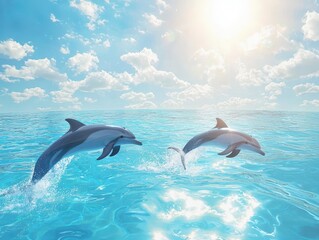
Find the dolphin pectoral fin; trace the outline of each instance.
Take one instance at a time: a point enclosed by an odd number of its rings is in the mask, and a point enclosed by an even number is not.
[[[240,152],[240,150],[239,149],[235,149],[231,152],[232,153],[226,156],[228,158],[232,158],[237,156]]]
[[[229,145],[225,150],[217,154],[220,155],[226,155],[230,153],[234,150],[234,146],[233,145]]]
[[[112,150],[115,143],[115,141],[112,141],[108,143],[104,148],[102,154],[96,159],[99,160],[100,160],[108,156],[111,151]]]
[[[101,156],[96,159],[99,160],[100,160],[108,156],[109,154],[113,148],[115,144],[119,138],[119,137],[111,141],[105,146],[101,155],[99,155]]]
[[[120,150],[120,146],[117,146],[113,147],[113,150],[110,156],[111,157],[117,155]]]
[[[228,155],[226,154],[232,153],[230,154],[231,156],[233,151],[237,149],[236,148],[240,146],[241,145],[247,143],[244,141],[240,141],[242,142],[238,142],[230,145],[223,151],[217,154],[222,155]],[[239,152],[235,155],[236,156]]]

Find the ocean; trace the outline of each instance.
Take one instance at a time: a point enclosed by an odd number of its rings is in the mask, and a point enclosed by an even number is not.
[[[288,240],[319,239],[319,112],[244,111],[164,110],[112,110],[108,111],[49,112],[29,113],[0,113],[0,196],[0,239],[62,239],[66,240],[77,239],[219,239],[231,240],[248,239],[265,239]],[[129,129],[144,146],[124,145],[118,155],[97,161],[102,151],[82,152],[63,159],[36,185],[28,186],[36,160],[47,147],[65,133],[70,128],[64,118],[74,118],[86,124],[118,125]],[[187,170],[183,170],[178,153],[167,149],[170,145],[181,148],[194,136],[212,128],[216,125],[216,117],[223,119],[229,127],[248,134],[257,139],[266,155],[262,156],[256,153],[242,150],[236,158],[228,158],[218,155],[223,149],[208,147],[199,148],[186,155]]]

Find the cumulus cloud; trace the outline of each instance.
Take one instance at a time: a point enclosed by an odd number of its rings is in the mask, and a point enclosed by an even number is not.
[[[157,55],[150,49],[145,48],[139,52],[131,52],[121,56],[121,60],[128,63],[134,68],[136,72],[130,76],[132,83],[136,84],[147,83],[154,83],[162,87],[169,88],[182,88],[188,86],[188,83],[177,78],[174,73],[158,70],[154,65],[158,60]]]
[[[63,81],[67,80],[67,75],[59,73],[55,66],[56,61],[52,57],[51,59],[46,58],[42,59],[30,59],[25,61],[25,65],[18,69],[14,66],[8,65],[2,65],[4,72],[0,74],[0,79],[10,82],[16,79],[33,80],[37,78],[41,78],[49,80],[59,81]]]
[[[170,92],[166,94],[169,98],[161,103],[161,106],[164,108],[177,109],[181,108],[185,108],[185,106],[190,107],[191,103],[196,101],[197,100],[202,100],[212,95],[213,93],[213,88],[207,84],[202,85],[198,84],[194,84],[192,85],[188,85],[186,88],[179,91]]]
[[[235,78],[239,81],[240,85],[245,86],[259,86],[269,81],[269,79],[267,75],[266,75],[264,71],[257,69],[247,69],[245,65],[241,63],[240,62],[238,72]]]
[[[34,52],[33,46],[25,43],[26,44],[21,45],[21,44],[17,42],[12,39],[8,39],[8,40],[0,42],[0,54],[2,54],[10,58],[11,59],[20,60],[29,54]]]
[[[295,51],[300,46],[294,41],[289,39],[286,35],[286,29],[278,25],[274,26],[267,26],[263,28],[258,32],[255,33],[246,40],[242,45],[243,50],[247,53],[260,54],[276,54],[283,51]]]
[[[299,49],[294,55],[293,57],[278,64],[279,65],[271,66],[268,65],[263,68],[268,73],[270,77],[274,79],[279,78],[284,79],[289,78],[310,77],[318,74],[319,59],[319,55],[311,51],[303,49]]]
[[[319,99],[315,99],[313,100],[303,100],[303,103],[299,106],[308,106],[319,107]]]
[[[79,90],[89,92],[93,92],[101,90],[127,90],[128,88],[127,86],[122,84],[118,79],[112,76],[112,75],[105,71],[101,71],[97,72],[92,72],[87,75],[83,80],[79,81],[78,82]]]
[[[121,60],[125,62],[126,62],[132,66],[133,66],[136,71],[142,70],[150,67],[159,60],[156,54],[150,49],[144,48],[142,51],[138,52],[131,52],[121,56]]]
[[[130,109],[153,109],[157,108],[157,105],[154,103],[150,101],[145,101],[145,102],[134,104],[129,105],[125,106],[125,108]]]
[[[60,48],[60,52],[65,55],[69,54],[70,52],[69,48],[66,46],[61,46]]]
[[[164,10],[168,8],[170,6],[163,0],[156,0],[156,4],[159,8]]]
[[[195,52],[192,59],[195,65],[196,70],[201,76],[201,78],[208,82],[214,82],[217,80],[222,79],[225,72],[225,66],[224,57],[218,51],[212,50],[206,50],[201,48]]]
[[[122,39],[124,42],[131,43],[131,44],[136,43],[136,39],[135,39],[132,37],[127,37]]]
[[[206,84],[207,85],[192,84],[194,85],[190,85],[185,89],[181,91],[179,91],[167,93],[168,96],[176,102],[185,103],[183,102],[189,101],[193,101],[204,97],[209,95],[213,93],[212,87]]]
[[[82,105],[78,97],[74,96],[78,91],[87,92],[93,92],[105,90],[127,90],[128,88],[127,86],[122,84],[118,79],[114,77],[110,74],[104,71],[100,71],[98,72],[92,72],[87,75],[83,80],[77,81],[73,81],[69,80],[64,82],[60,82],[59,85],[60,89],[56,91],[51,91],[50,93],[52,97],[52,101],[55,103],[68,103],[73,104],[68,108],[75,109],[80,109]],[[95,100],[91,98],[85,97],[84,101],[91,103],[95,102]]]
[[[105,40],[103,43],[103,45],[105,48],[109,48],[111,45],[110,41],[109,40]]]
[[[99,17],[100,13],[102,13],[104,9],[103,7],[91,2],[87,0],[71,0],[70,2],[70,6],[77,9],[84,15],[88,18],[89,22],[87,25],[87,26],[90,30],[94,30],[96,25],[96,24],[101,25],[102,25],[106,22],[104,20],[100,20]]]
[[[283,82],[275,83],[277,82],[272,82],[267,85],[266,84],[265,91],[265,98],[272,101],[278,99],[276,98],[282,94],[282,88],[286,86],[287,85]]]
[[[79,86],[79,83],[75,81],[68,81],[64,82],[59,82],[60,90],[56,91],[51,91],[50,93],[52,96],[52,101],[55,103],[72,103],[72,104],[77,106],[82,105],[77,97],[74,97],[74,93],[78,90]]]
[[[154,15],[152,14],[146,13],[144,14],[143,15],[143,16],[152,26],[157,27],[161,26],[163,22],[162,20],[158,18]]]
[[[84,101],[90,103],[94,103],[97,101],[95,99],[87,97],[84,97]]]
[[[156,104],[149,100],[156,98],[155,97],[155,95],[151,92],[146,93],[140,92],[136,92],[132,91],[123,94],[119,97],[132,103],[124,107],[126,108],[133,109],[153,109],[157,107]]]
[[[319,41],[319,13],[315,11],[310,12],[308,10],[303,19],[303,24],[302,29],[304,34],[304,38],[307,39],[314,41]]]
[[[22,92],[11,92],[10,95],[14,101],[14,102],[19,103],[27,100],[33,97],[37,97],[42,98],[47,96],[47,95],[43,89],[39,87],[34,87],[36,88],[27,88]]]
[[[56,18],[56,16],[55,15],[51,13],[50,15],[50,19],[53,23],[60,22],[60,20]]]
[[[299,84],[293,87],[293,90],[296,92],[297,96],[298,96],[310,93],[315,93],[319,92],[319,85],[315,85],[314,83],[305,83],[303,84]]]
[[[228,99],[228,100],[220,102],[216,104],[216,107],[220,109],[228,109],[245,108],[250,108],[250,106],[256,102],[256,100],[248,98],[232,97]]]
[[[132,92],[128,92],[121,95],[120,98],[122,99],[136,102],[149,100],[154,98],[156,96],[151,92],[145,93],[141,92],[137,92],[131,91]]]
[[[90,51],[92,52],[82,53],[78,53],[72,57],[68,59],[68,64],[72,70],[76,71],[78,73],[87,72],[93,69],[97,68],[97,64],[99,63],[99,60],[95,53],[96,52]]]

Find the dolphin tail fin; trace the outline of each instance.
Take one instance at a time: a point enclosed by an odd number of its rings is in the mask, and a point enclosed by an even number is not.
[[[185,159],[185,152],[183,150],[176,147],[168,147],[168,149],[172,149],[179,153],[181,157],[181,160],[184,170],[186,170]]]

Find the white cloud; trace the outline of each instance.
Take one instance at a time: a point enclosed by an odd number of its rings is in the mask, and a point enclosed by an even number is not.
[[[194,53],[192,60],[194,61],[195,67],[199,75],[201,75],[201,78],[208,82],[215,82],[223,78],[225,71],[225,65],[224,58],[218,51],[212,50],[206,50],[201,48]]]
[[[129,38],[125,38],[121,39],[125,42],[130,43],[134,44],[132,43],[136,43],[136,40],[132,37],[127,37]]]
[[[173,92],[167,93],[167,97],[168,96],[173,100],[176,102],[184,103],[187,101],[192,101],[203,98],[203,97],[211,95],[213,91],[211,86],[207,85],[208,84],[204,85],[194,84],[193,85],[189,85],[186,89],[182,90],[183,91]]]
[[[60,82],[59,85],[60,89],[57,91],[51,91],[50,93],[52,97],[52,101],[56,103],[72,103],[72,106],[69,106],[69,108],[74,109],[81,109],[81,103],[78,97],[73,96],[77,91],[88,92],[93,92],[103,90],[128,90],[127,86],[123,85],[120,81],[108,73],[104,71],[99,72],[92,72],[87,75],[83,80],[79,81],[71,81],[69,80],[64,82]],[[85,97],[84,101],[91,103],[95,102],[95,100],[91,98]]]
[[[110,41],[109,40],[105,40],[103,43],[103,45],[105,48],[109,48],[111,45]]]
[[[311,51],[303,49],[299,49],[297,53],[295,53],[293,57],[278,64],[279,65],[271,66],[268,65],[263,68],[268,73],[270,77],[274,79],[279,78],[283,79],[288,78],[311,77],[318,73],[319,59],[319,55]]]
[[[38,107],[37,110],[44,112],[49,111],[52,109],[49,107]]]
[[[293,87],[293,89],[296,93],[298,97],[299,96],[305,94],[311,93],[315,93],[319,92],[319,85],[315,85],[314,83],[303,83],[305,84],[300,84]]]
[[[156,96],[151,92],[146,93],[140,92],[136,92],[133,91],[125,93],[120,96],[121,99],[127,100],[135,102],[146,101],[154,98]]]
[[[90,103],[94,103],[97,101],[95,99],[87,97],[84,97],[84,101]]]
[[[181,37],[181,31],[177,30],[172,30],[168,31],[162,34],[161,37],[163,40],[169,43],[176,41],[176,40],[180,35]]]
[[[251,106],[251,105],[255,104],[256,100],[248,98],[232,97],[227,100],[222,102],[217,103],[216,106],[217,108],[222,109],[227,109],[244,108],[250,108]]]
[[[7,94],[9,91],[9,89],[7,88],[0,88],[0,96],[7,95]]]
[[[150,101],[145,101],[145,102],[134,104],[129,105],[125,106],[125,108],[132,109],[153,109],[157,108],[157,105],[154,103]]]
[[[34,52],[33,46],[28,44],[24,44],[22,45],[12,39],[8,39],[8,40],[0,42],[0,54],[2,54],[10,58],[11,59],[20,60],[29,54]]]
[[[270,82],[265,88],[265,98],[272,101],[278,99],[276,98],[282,94],[282,88],[286,86],[285,82],[276,83],[274,82]]]
[[[56,18],[56,16],[55,15],[51,13],[50,15],[50,19],[53,23],[60,22],[60,20]]]
[[[96,69],[99,62],[99,60],[95,53],[96,52],[90,51],[92,52],[82,53],[78,53],[72,57],[68,59],[68,64],[70,67],[72,69],[78,73],[87,72],[91,70],[92,69]]]
[[[172,99],[169,99],[165,100],[165,101],[161,103],[161,107],[171,109],[178,109],[183,108],[183,103],[177,101]]]
[[[131,65],[135,70],[135,74],[131,75],[130,79],[134,84],[149,83],[154,83],[162,87],[169,88],[182,88],[188,86],[188,83],[177,78],[174,73],[170,72],[162,71],[157,69],[152,65],[158,62],[158,58],[156,54],[150,49],[145,48],[139,52],[131,52],[121,56],[121,60]]]
[[[125,108],[134,109],[152,109],[157,108],[156,104],[150,101],[151,99],[155,98],[155,97],[154,93],[150,92],[146,93],[141,92],[137,92],[131,91],[132,92],[128,92],[121,95],[120,98],[128,101],[132,104],[125,106]]]
[[[22,92],[11,92],[10,95],[14,101],[14,102],[19,103],[27,100],[33,97],[37,97],[42,98],[48,96],[45,94],[45,90],[41,89],[43,88],[36,87],[34,88],[27,88]]]
[[[60,48],[60,52],[65,55],[69,54],[70,52],[69,48],[66,46],[61,46]]]
[[[170,6],[163,0],[156,0],[156,4],[160,9],[164,10],[168,8]]]
[[[264,73],[264,71],[256,69],[250,69],[248,70],[244,64],[240,63],[238,72],[236,76],[236,80],[238,80],[241,86],[259,86],[266,82],[270,81],[269,80],[268,76]]]
[[[303,19],[303,24],[302,29],[304,34],[304,38],[307,39],[309,39],[313,41],[319,41],[319,13],[314,11],[311,12],[307,11],[307,12]]]
[[[158,27],[162,25],[163,21],[155,16],[155,15],[147,13],[146,13],[144,14],[143,15],[143,16],[149,23],[155,27]]]
[[[112,75],[105,71],[101,71],[99,72],[92,72],[88,74],[85,78],[84,80],[78,81],[79,86],[79,90],[88,92],[92,92],[102,90],[126,90],[129,88],[128,87],[124,85],[116,78],[112,76]]]
[[[276,54],[283,51],[292,51],[296,50],[299,46],[295,41],[289,39],[286,35],[286,29],[280,26],[276,25],[277,26],[267,26],[261,29],[261,31],[255,33],[251,36],[242,44],[242,48],[244,49],[245,53],[262,54]]]
[[[125,107],[125,108],[134,109],[152,109],[157,108],[156,104],[149,100],[156,98],[155,97],[155,95],[151,92],[145,93],[141,92],[137,92],[131,91],[132,92],[128,92],[121,95],[120,98],[125,100],[130,101],[131,104],[126,106]]]
[[[50,93],[52,96],[52,101],[55,103],[72,103],[75,105],[80,105],[79,99],[78,98],[73,96],[74,93],[78,90],[79,86],[79,82],[73,81],[64,81],[66,82],[61,82],[59,83],[60,89],[59,91],[51,91]]]
[[[158,62],[158,58],[156,54],[150,49],[146,48],[139,52],[131,52],[121,56],[121,60],[129,64],[134,67],[136,71],[142,70],[151,67],[154,63]]]
[[[8,65],[2,65],[3,69],[4,67],[4,72],[0,74],[0,79],[4,80],[5,81],[11,81],[15,79],[32,80],[37,78],[41,78],[49,80],[59,81],[63,81],[67,80],[67,76],[68,75],[59,73],[55,67],[55,63],[56,63],[55,59],[51,58],[52,59],[45,58],[43,59],[30,59],[26,61],[25,60],[25,65],[18,69],[14,66]]]
[[[299,106],[308,106],[319,107],[319,99],[315,99],[313,100],[303,100],[303,103]]]
[[[66,33],[62,38],[63,39],[71,39],[80,41],[82,44],[86,46],[89,45],[93,44],[91,40],[89,39],[84,37],[83,35],[72,32],[68,32],[70,33]]]
[[[106,22],[103,20],[99,20],[99,16],[101,12],[102,13],[104,9],[102,6],[99,6],[96,4],[86,0],[71,0],[70,2],[70,6],[77,9],[84,15],[89,19],[89,24],[88,22],[87,26],[90,30],[94,30],[95,29],[95,25],[96,23],[100,25],[104,24]]]

